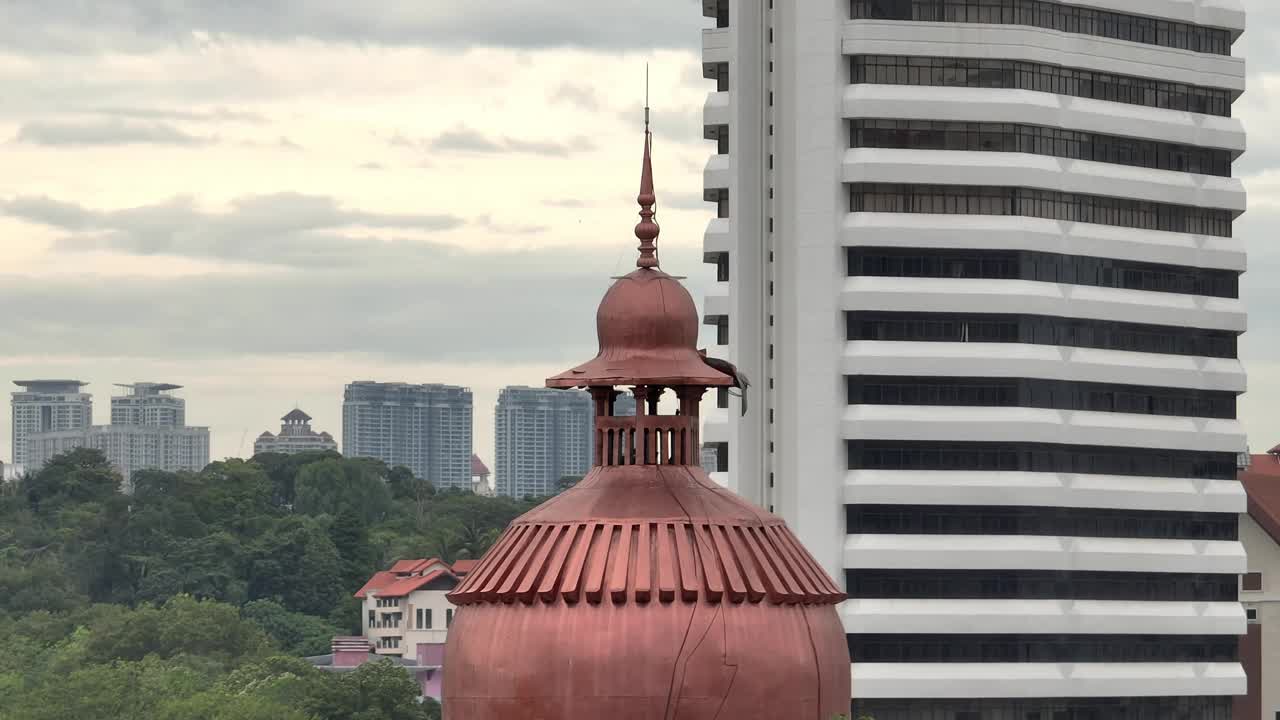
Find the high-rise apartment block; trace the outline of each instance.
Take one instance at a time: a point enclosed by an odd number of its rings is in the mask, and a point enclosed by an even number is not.
[[[111,400],[111,425],[139,425],[177,427],[185,425],[185,400],[170,393],[182,386],[166,383],[136,383],[116,385],[125,390],[124,394],[113,396]]]
[[[337,444],[328,432],[315,432],[310,425],[311,417],[302,410],[296,408],[281,418],[282,424],[278,435],[265,430],[254,442],[254,455],[269,453],[294,454],[306,452],[337,450]]]
[[[101,451],[122,476],[124,492],[131,492],[133,472],[148,469],[170,471],[200,471],[209,461],[209,428],[185,426],[185,400],[169,394],[183,386],[149,382],[120,385],[127,392],[112,398],[112,424],[31,433],[26,439],[31,471],[37,470],[56,455],[78,448],[93,448]]]
[[[594,411],[591,398],[586,392],[514,386],[501,389],[495,411],[495,493],[513,497],[555,495],[561,477],[585,475],[592,463],[591,437]]]
[[[77,380],[18,380],[13,382],[24,389],[12,393],[12,442],[13,464],[31,467],[32,463],[28,448],[28,437],[34,433],[82,429],[92,425],[92,395],[81,391],[87,383]]]
[[[1231,229],[1246,200],[1231,164],[1245,148],[1245,132],[1231,109],[1245,87],[1245,63],[1231,52],[1246,23],[1240,0],[706,0],[702,68],[717,85],[704,106],[705,135],[718,145],[704,173],[705,198],[717,204],[703,246],[718,280],[705,302],[706,322],[717,329],[716,355],[730,359],[753,380],[745,418],[736,399],[721,393],[703,440],[720,451],[729,486],[780,513],[850,595],[843,612],[853,658],[854,715],[896,720],[1167,717],[1224,720],[1245,683],[1235,647],[1246,628],[1235,576],[1246,567],[1236,521],[1246,502],[1234,469],[1246,442],[1235,409],[1246,380],[1236,349],[1247,318],[1238,297],[1247,255]]]
[[[472,392],[469,388],[437,384],[417,384],[359,381],[346,385],[343,409],[343,453],[349,457],[367,457],[379,459],[391,466],[406,465],[418,478],[429,480],[438,488],[471,489],[472,424],[473,412]]]

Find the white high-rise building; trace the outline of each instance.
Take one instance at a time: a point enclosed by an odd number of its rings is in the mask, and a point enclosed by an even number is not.
[[[1245,148],[1245,132],[1230,110],[1246,84],[1244,61],[1230,54],[1246,20],[1239,0],[854,0],[705,0],[704,74],[718,84],[704,106],[706,136],[719,144],[705,171],[705,196],[719,208],[705,235],[705,254],[718,276],[704,309],[719,338],[712,353],[731,360],[753,380],[746,416],[726,393],[704,429],[704,442],[719,450],[724,483],[781,514],[851,596],[843,609],[853,660],[854,713],[882,720],[1230,718],[1232,695],[1246,691],[1235,640],[1246,628],[1235,575],[1246,568],[1234,518],[1246,505],[1234,468],[1246,442],[1234,408],[1246,380],[1235,349],[1246,320],[1237,289],[1246,254],[1231,225],[1245,207],[1245,193],[1230,166]]]
[[[584,391],[509,386],[500,391],[495,411],[495,489],[497,494],[516,497],[553,495],[559,491],[559,482],[564,476],[584,476],[592,465],[592,432],[594,409],[590,395]]]
[[[131,384],[116,384],[126,392],[111,398],[111,425],[139,425],[177,427],[185,425],[185,399],[171,394],[173,390],[181,389],[182,386],[168,383],[139,382]]]
[[[389,466],[407,466],[417,478],[431,481],[438,488],[471,489],[471,474],[473,401],[470,388],[438,384],[413,384],[394,382],[357,381],[346,385],[343,408],[343,454],[349,457],[368,457],[382,460]]]
[[[169,393],[183,386],[173,384],[145,382],[119,385],[126,393],[112,397],[112,424],[30,433],[26,441],[30,468],[36,471],[56,455],[78,448],[99,449],[120,473],[123,481],[122,490],[127,493],[133,490],[133,475],[137,470],[199,471],[209,463],[210,436],[208,427],[185,427],[185,400]]]
[[[12,448],[14,464],[31,466],[32,461],[28,449],[28,437],[34,433],[81,429],[92,425],[92,395],[81,390],[87,383],[77,380],[17,380],[13,382],[24,389],[12,393],[11,399],[12,421]]]

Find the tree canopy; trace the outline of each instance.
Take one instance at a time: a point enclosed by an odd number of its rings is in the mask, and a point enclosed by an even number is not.
[[[531,501],[481,497],[457,490],[437,492],[429,481],[373,460],[344,458],[333,451],[214,462],[199,472],[135,472],[131,496],[121,493],[122,480],[99,451],[84,449],[67,453],[0,491],[0,630],[12,645],[0,662],[0,720],[51,720],[72,717],[131,720],[414,720],[440,717],[438,704],[417,702],[417,686],[403,669],[390,664],[368,664],[351,673],[327,674],[300,658],[327,653],[332,635],[360,632],[359,601],[351,596],[375,571],[405,557],[479,558],[509,522],[532,507]]]

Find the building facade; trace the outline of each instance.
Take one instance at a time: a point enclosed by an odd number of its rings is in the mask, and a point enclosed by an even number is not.
[[[1240,534],[1248,555],[1248,569],[1241,579],[1241,599],[1246,609],[1248,632],[1241,645],[1242,661],[1248,676],[1248,693],[1238,699],[1233,720],[1272,720],[1280,716],[1280,445],[1265,454],[1251,456],[1249,464],[1239,475],[1248,496],[1248,512],[1240,518]]]
[[[110,425],[140,425],[170,427],[180,427],[185,425],[185,400],[169,393],[182,387],[173,384],[143,382],[145,383],[117,384],[125,393],[111,397],[111,412]]]
[[[13,382],[24,389],[12,393],[11,403],[12,417],[12,441],[13,463],[17,465],[32,465],[27,442],[28,436],[34,433],[84,429],[92,424],[92,395],[81,390],[87,383],[77,380],[17,380]]]
[[[593,406],[589,394],[580,391],[510,386],[500,391],[495,410],[495,489],[497,494],[520,498],[528,496],[540,497],[555,494],[560,480],[566,476],[584,476],[591,466],[591,449]]]
[[[254,441],[254,455],[268,453],[295,454],[304,452],[337,451],[337,443],[328,432],[315,432],[311,427],[310,422],[312,418],[300,409],[296,408],[281,418],[282,424],[278,435],[265,431]]]
[[[1231,231],[1246,197],[1230,166],[1245,148],[1245,132],[1230,110],[1244,88],[1245,63],[1230,53],[1246,19],[1238,0],[1090,0],[1086,2],[937,0],[706,0],[703,11],[716,21],[703,35],[703,74],[717,84],[704,105],[705,136],[718,144],[704,172],[705,198],[717,206],[703,243],[718,280],[704,302],[705,320],[717,333],[710,354],[727,358],[753,379],[746,415],[729,392],[718,395],[703,434],[731,488],[781,514],[851,596],[843,611],[853,657],[854,712],[879,719],[1229,717],[1232,695],[1246,691],[1234,639],[1246,630],[1234,576],[1246,567],[1234,523],[1246,500],[1235,478],[1235,455],[1246,447],[1234,406],[1246,383],[1235,345],[1246,324],[1237,288],[1246,253]]]
[[[379,656],[411,660],[420,673],[423,695],[439,699],[444,669],[444,648],[456,608],[446,597],[476,561],[459,561],[451,565],[435,558],[397,561],[389,570],[376,573],[354,596],[362,600],[362,622],[369,648]]]
[[[131,492],[133,472],[146,469],[169,471],[199,471],[209,463],[210,445],[209,428],[174,424],[185,422],[185,399],[168,394],[183,386],[163,383],[137,383],[121,386],[127,393],[112,398],[112,424],[29,434],[26,442],[32,470],[37,470],[56,455],[78,448],[99,449],[121,474],[124,492]]]
[[[389,466],[405,465],[420,479],[430,480],[437,488],[471,489],[471,473],[473,400],[470,388],[437,384],[417,384],[359,381],[346,385],[343,409],[343,453],[349,457],[368,457],[382,460]]]

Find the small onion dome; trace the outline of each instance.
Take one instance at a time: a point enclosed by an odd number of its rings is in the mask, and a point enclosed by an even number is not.
[[[695,304],[689,293],[677,279],[658,269],[640,268],[617,280],[604,297],[597,312],[598,356],[588,362],[547,380],[547,387],[562,388],[614,385],[675,385],[728,386],[734,383],[731,377],[707,365],[696,349],[699,325]]]
[[[597,312],[598,356],[588,362],[547,380],[546,385],[553,388],[629,385],[674,385],[729,386],[734,384],[733,378],[707,365],[696,348],[699,326],[697,309],[689,292],[677,279],[659,269],[655,242],[660,228],[654,220],[656,196],[653,187],[650,134],[646,131],[641,187],[639,197],[641,222],[636,226],[635,233],[640,242],[636,271],[617,279],[601,301]]]

